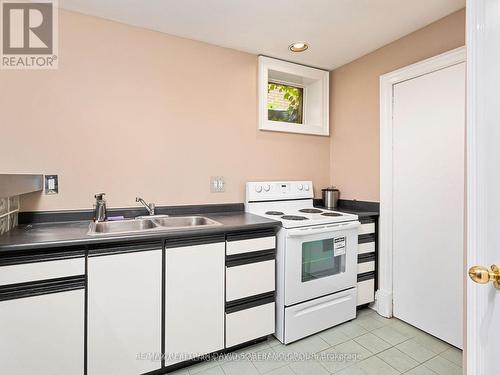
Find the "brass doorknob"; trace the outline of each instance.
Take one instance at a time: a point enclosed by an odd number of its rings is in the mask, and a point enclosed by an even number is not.
[[[486,267],[480,266],[474,266],[470,268],[468,273],[470,278],[475,282],[481,284],[486,284],[491,281],[496,289],[500,289],[500,268],[496,265],[492,265],[489,271]]]

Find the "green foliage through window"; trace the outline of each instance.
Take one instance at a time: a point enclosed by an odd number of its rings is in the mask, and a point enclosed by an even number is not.
[[[268,120],[300,124],[302,124],[303,110],[303,88],[272,82],[268,82],[268,100],[267,104],[268,112]]]

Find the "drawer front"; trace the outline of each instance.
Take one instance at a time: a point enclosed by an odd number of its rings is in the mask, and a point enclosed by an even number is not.
[[[356,316],[356,287],[348,290],[340,292],[327,296],[319,298],[290,307],[285,308],[285,338],[285,344],[288,344],[304,337],[318,332],[355,318]]]
[[[366,234],[370,234],[375,233],[375,223],[373,222],[369,222],[360,225],[358,234],[361,235]]]
[[[374,271],[375,269],[375,261],[370,261],[366,262],[358,263],[358,274],[361,274]]]
[[[0,267],[0,285],[6,285],[20,283],[58,278],[81,275],[85,274],[85,261],[83,257],[78,258],[28,263],[3,266]]]
[[[265,250],[275,249],[276,245],[276,236],[268,236],[266,237],[255,238],[233,241],[226,241],[226,255],[232,255]]]
[[[366,254],[370,253],[375,252],[375,242],[369,242],[365,243],[359,243],[358,246],[358,254]]]
[[[227,314],[226,315],[226,349],[236,345],[274,333],[275,329],[275,304],[274,302]]]
[[[357,306],[362,305],[373,302],[374,300],[374,294],[375,282],[374,277],[370,279],[358,282],[357,287]]]
[[[275,289],[275,259],[261,262],[245,264],[245,265],[230,267],[226,267],[226,301],[231,301],[276,290]]]

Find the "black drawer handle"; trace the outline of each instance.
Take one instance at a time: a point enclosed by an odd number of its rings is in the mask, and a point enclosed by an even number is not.
[[[7,285],[0,287],[0,301],[4,301],[9,300],[29,297],[55,293],[76,290],[85,288],[85,275],[78,276],[73,276],[54,279],[27,282]]]
[[[375,254],[372,252],[370,253],[362,254],[358,255],[358,264],[360,263],[364,263],[374,261],[376,260]]]
[[[358,274],[357,279],[357,281],[358,283],[370,280],[375,279],[375,274],[372,270],[371,272],[364,273],[362,274]]]
[[[276,257],[276,251],[274,248],[269,250],[256,251],[252,252],[232,255],[226,256],[226,267],[232,267],[244,265],[254,263],[262,262],[270,260],[274,260]]]
[[[248,309],[267,304],[275,302],[275,292],[269,292],[232,301],[226,302],[226,306],[225,310],[228,314]]]

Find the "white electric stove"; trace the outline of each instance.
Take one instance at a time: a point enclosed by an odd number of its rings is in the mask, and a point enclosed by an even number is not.
[[[359,224],[357,215],[343,213],[313,207],[313,186],[311,181],[264,181],[264,182],[247,182],[245,210],[248,212],[282,222],[282,227],[277,234],[277,254],[276,337],[282,342],[287,344],[356,317],[356,291],[358,231]]]

